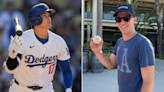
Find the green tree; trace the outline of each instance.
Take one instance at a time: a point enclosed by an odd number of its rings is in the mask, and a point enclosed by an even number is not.
[[[137,21],[138,20],[136,24],[135,25],[135,30],[141,34],[144,35],[146,35],[148,30],[150,30],[147,28],[153,28],[153,30],[156,25],[153,25],[154,22],[155,24],[156,18],[152,17],[154,16],[149,14],[148,13],[147,11],[144,17],[142,22],[141,20],[141,16],[140,15],[136,16],[138,17]]]
[[[133,6],[134,11],[137,11],[139,9],[137,8],[139,3],[138,0],[131,0],[131,2],[129,3],[128,0],[126,0],[126,3],[129,4],[131,4],[132,8]]]
[[[156,13],[157,19],[158,35],[157,36],[157,46],[158,52],[158,56],[161,57],[162,45],[161,47],[162,43],[162,33],[160,20],[159,13],[159,0],[155,0]]]

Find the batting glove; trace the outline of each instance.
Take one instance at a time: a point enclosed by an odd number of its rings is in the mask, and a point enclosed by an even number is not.
[[[16,57],[18,52],[17,52],[20,47],[23,43],[22,40],[24,40],[20,37],[16,35],[13,39],[13,36],[11,36],[11,40],[10,43],[8,51],[9,49],[9,57],[13,59]]]
[[[67,92],[72,92],[72,89],[70,88],[68,88],[64,91]]]

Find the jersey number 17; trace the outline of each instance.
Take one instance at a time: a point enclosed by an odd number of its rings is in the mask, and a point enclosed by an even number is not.
[[[52,74],[54,70],[55,64],[55,63],[49,66],[49,74]]]

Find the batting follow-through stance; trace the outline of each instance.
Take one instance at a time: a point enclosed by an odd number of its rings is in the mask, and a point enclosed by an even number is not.
[[[116,11],[114,15],[117,25],[120,30],[122,34],[122,38],[121,38],[118,40],[117,41],[113,52],[109,58],[105,57],[102,51],[103,40],[101,40],[100,44],[96,44],[93,42],[93,38],[91,39],[90,46],[92,50],[96,55],[102,64],[109,69],[113,68],[116,64],[117,63],[118,74],[118,78],[119,92],[151,92],[153,91],[154,77],[154,68],[155,60],[153,47],[151,43],[147,38],[140,34],[135,31],[135,29],[134,25],[137,20],[136,16],[135,18],[135,13],[131,5],[127,4],[120,4],[122,5],[118,6]]]
[[[49,8],[46,4],[42,3],[41,3],[32,7],[30,11],[29,10],[28,18],[33,29],[28,30],[23,33],[22,36],[17,36],[17,35],[13,38],[11,35],[11,42],[9,48],[9,56],[6,61],[5,66],[6,71],[9,73],[14,74],[14,79],[9,90],[9,92],[35,92],[33,91],[42,92],[54,92],[52,84],[52,82],[56,67],[57,62],[58,63],[61,70],[63,72],[64,82],[65,87],[66,91],[64,92],[72,92],[71,88],[72,84],[72,73],[70,67],[69,59],[70,57],[68,48],[64,40],[59,36],[55,34],[48,30],[49,29],[51,28],[51,19],[50,15],[56,12],[55,11],[55,10]]]

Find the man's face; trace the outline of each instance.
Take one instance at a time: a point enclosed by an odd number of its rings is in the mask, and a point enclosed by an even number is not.
[[[128,34],[134,30],[134,25],[137,19],[136,19],[136,17],[130,17],[131,15],[125,12],[120,12],[117,14],[116,19],[118,19],[119,20],[120,18],[122,18],[121,21],[117,22],[117,25],[123,35],[126,35]],[[122,17],[124,17],[124,19]],[[128,19],[129,21],[127,21]],[[124,19],[126,19],[124,20]]]
[[[51,18],[49,12],[45,12],[40,15],[42,18],[42,24],[41,22],[40,26],[47,29],[50,29],[52,25],[51,22]]]

